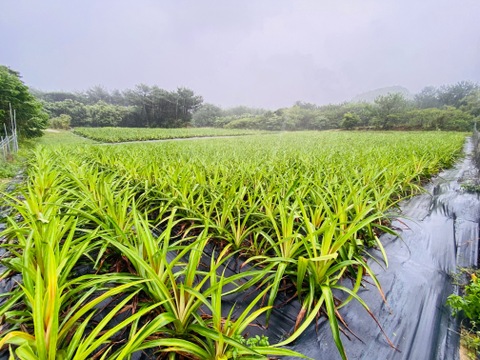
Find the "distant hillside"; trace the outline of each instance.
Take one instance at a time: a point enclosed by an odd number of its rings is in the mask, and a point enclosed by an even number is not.
[[[412,99],[413,97],[409,90],[404,87],[400,86],[393,86],[387,87],[377,89],[360,94],[356,96],[352,99],[352,102],[373,102],[378,96],[382,96],[386,95],[390,93],[400,93],[404,95],[408,99]]]

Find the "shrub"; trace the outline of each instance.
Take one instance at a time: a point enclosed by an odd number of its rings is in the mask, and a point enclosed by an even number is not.
[[[447,301],[447,305],[451,307],[454,315],[458,315],[461,311],[471,322],[478,322],[480,319],[480,280],[474,272],[471,276],[471,282],[465,286],[464,296],[452,294],[448,297]]]
[[[71,123],[71,116],[66,114],[62,114],[58,117],[57,117],[50,119],[50,121],[49,126],[54,129],[61,129],[66,130],[70,129]]]

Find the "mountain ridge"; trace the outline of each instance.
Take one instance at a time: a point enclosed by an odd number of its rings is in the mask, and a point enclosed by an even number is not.
[[[351,102],[372,102],[379,96],[384,96],[390,93],[400,93],[405,96],[405,98],[409,99],[413,99],[413,95],[406,87],[396,85],[394,86],[384,87],[372,90],[359,94],[352,98]]]

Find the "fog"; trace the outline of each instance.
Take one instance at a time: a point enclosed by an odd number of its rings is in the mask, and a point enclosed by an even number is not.
[[[199,0],[136,0],[68,0],[3,0],[0,9],[0,32],[2,36],[0,55],[0,63],[20,72],[27,85],[43,90],[82,90],[100,84],[111,90],[133,88],[137,83],[154,84],[169,91],[181,86],[189,87],[209,102],[222,106],[244,105],[271,108],[289,106],[298,100],[322,104],[348,100],[360,93],[385,86],[401,85],[416,93],[428,85],[438,86],[465,80],[480,82],[480,0],[391,0],[296,1],[276,0],[249,1]]]

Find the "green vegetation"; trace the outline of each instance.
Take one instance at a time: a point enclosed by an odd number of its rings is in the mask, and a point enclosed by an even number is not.
[[[8,347],[21,359],[52,359],[60,356],[66,359],[125,359],[136,351],[149,349],[162,358],[221,359],[248,359],[287,355],[302,357],[286,348],[322,313],[327,315],[335,342],[342,357],[347,358],[340,337],[341,308],[353,300],[371,312],[358,293],[365,275],[382,291],[366,261],[366,249],[375,245],[387,259],[377,235],[388,230],[388,216],[400,200],[419,191],[419,184],[442,168],[450,166],[461,152],[464,136],[458,133],[411,133],[299,132],[239,137],[210,139],[201,143],[190,141],[123,145],[110,147],[86,144],[41,146],[29,157],[26,182],[17,194],[3,194],[14,210],[3,233],[6,241],[1,245],[9,254],[1,260],[7,271],[2,278],[21,273],[22,285],[3,296],[0,313],[3,324],[0,346]],[[263,338],[257,323],[265,325],[284,299],[297,298],[301,305],[295,328],[283,339]],[[244,300],[232,306],[231,297]],[[342,302],[333,294],[344,293]],[[236,272],[226,271],[234,265]]]
[[[35,94],[42,102],[51,118],[59,118],[65,115],[70,116],[70,123],[72,127],[90,126],[95,127],[112,127],[121,126],[126,127],[169,128],[184,127],[189,125],[193,113],[203,101],[202,97],[194,94],[192,90],[185,88],[179,88],[175,91],[168,91],[155,86],[140,84],[133,89],[122,92],[116,91],[110,92],[99,86],[94,87],[82,93],[54,92],[42,92],[36,89]]]
[[[461,185],[462,189],[463,189],[468,192],[475,193],[480,193],[480,185],[471,183],[466,183],[468,184],[463,184]]]
[[[203,104],[193,115],[193,125],[198,126],[209,126],[216,127],[257,129],[262,130],[321,130],[342,128],[346,129],[409,130],[431,130],[470,131],[473,125],[475,117],[480,116],[480,91],[478,85],[468,82],[460,82],[456,84],[438,88],[428,87],[423,90],[412,99],[406,96],[404,89],[400,88],[391,88],[389,93],[374,92],[367,94],[370,102],[362,101],[358,98],[352,102],[319,106],[314,104],[298,102],[293,107],[278,109],[274,111],[260,111],[256,109],[242,108],[243,112],[230,113],[229,109],[223,110],[211,104]]]
[[[61,114],[59,117],[51,118],[49,121],[49,128],[54,129],[66,130],[70,129],[71,125],[71,116],[65,114]]]
[[[19,73],[0,64],[0,136],[5,136],[4,131],[4,124],[10,133],[10,122],[9,107],[12,106],[16,113],[17,128],[21,137],[28,138],[37,137],[42,135],[42,130],[46,128],[48,116],[43,110],[41,103],[31,95],[28,88],[20,79]]]
[[[462,291],[462,295],[451,294],[447,300],[447,305],[451,307],[454,316],[460,316],[468,320],[468,324],[463,324],[462,329],[462,342],[469,352],[469,357],[475,360],[480,353],[480,282],[478,271],[467,271],[470,275],[470,282],[463,287]]]
[[[464,296],[456,295],[449,295],[447,303],[453,310],[454,315],[455,315],[461,312],[471,321],[475,323],[480,323],[480,280],[475,273],[471,273],[471,282],[464,287]]]
[[[93,140],[83,137],[76,135],[70,131],[61,130],[47,129],[44,134],[41,138],[35,140],[36,145],[54,146],[59,145],[66,146],[75,145],[73,146],[92,144],[96,143]]]
[[[243,130],[217,129],[209,128],[187,128],[165,129],[125,128],[107,128],[76,128],[73,132],[76,134],[96,141],[112,143],[134,141],[160,140],[186,138],[205,137],[228,136],[248,135],[259,134],[259,131]]]
[[[138,85],[132,90],[119,91],[115,90],[110,92],[99,85],[81,93],[35,91],[35,95],[41,100],[49,114],[60,128],[64,128],[68,115],[71,127],[130,127],[145,128],[206,127],[279,131],[290,130],[324,130],[345,128],[385,130],[427,130],[470,131],[476,117],[480,116],[480,88],[476,83],[464,82],[438,87],[427,87],[413,97],[402,87],[394,87],[372,92],[348,102],[337,104],[319,105],[298,101],[293,106],[272,111],[242,106],[224,109],[209,103],[203,103],[202,97],[195,94],[192,90],[180,88],[172,92],[161,89],[156,86]]]
[[[0,65],[0,140],[6,136],[11,136],[14,132],[12,128],[12,118],[16,119],[17,134],[21,144],[21,149],[19,153],[11,151],[12,143],[11,141],[9,151],[5,155],[3,152],[5,148],[0,149],[0,189],[4,186],[8,179],[13,177],[21,170],[23,159],[31,144],[28,139],[41,136],[47,124],[48,114],[44,112],[41,103],[30,93],[28,88],[22,81],[19,73],[5,66]]]
[[[17,162],[12,160],[6,161],[2,161],[4,160],[0,159],[0,179],[10,178],[16,175],[17,172],[19,168]]]
[[[89,144],[94,144],[92,140],[75,135],[71,131],[52,130],[47,129],[42,137],[28,140],[26,139],[21,140],[19,152],[16,154],[11,154],[7,160],[0,159],[0,190],[11,181],[13,177],[21,173],[25,167],[26,159],[30,158],[30,153],[33,148],[38,145],[59,145],[66,146],[70,145],[75,146]]]

